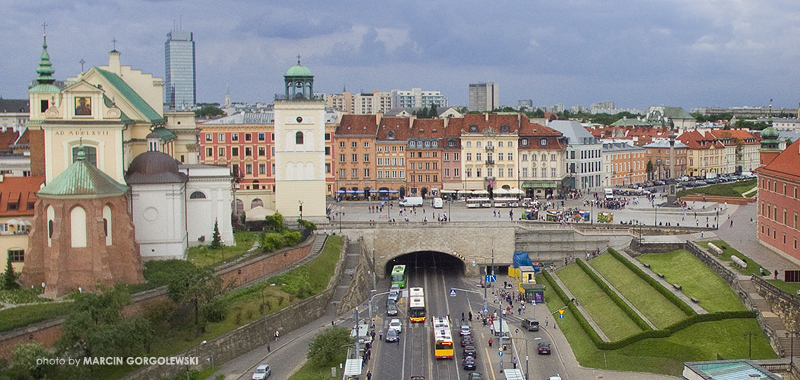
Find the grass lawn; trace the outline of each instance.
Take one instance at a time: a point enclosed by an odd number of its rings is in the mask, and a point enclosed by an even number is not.
[[[629,269],[612,255],[604,254],[586,263],[593,267],[649,320],[659,329],[664,328],[686,318],[686,314],[650,285]]]
[[[63,316],[68,313],[72,302],[64,302],[60,303],[48,303],[25,305],[11,308],[11,307],[0,310],[0,332],[9,331],[17,328]]]
[[[797,291],[800,290],[800,283],[788,283],[781,280],[768,279],[767,281],[772,284],[785,291],[793,295],[797,295]]]
[[[243,231],[241,232],[235,232],[234,235],[236,242],[236,246],[225,246],[221,249],[209,249],[206,245],[193,247],[189,248],[187,255],[189,261],[200,267],[207,266],[215,266],[224,262],[228,262],[246,254],[248,250],[252,248],[255,242],[260,241],[263,232],[253,232]],[[261,253],[258,249],[256,253]]]
[[[741,197],[743,193],[747,192],[756,186],[756,179],[751,180],[741,181],[717,184],[708,186],[686,189],[678,191],[677,194],[678,198],[692,194],[701,194],[714,196],[718,196]]]
[[[0,302],[14,304],[43,303],[51,302],[52,300],[46,298],[40,297],[42,290],[41,288],[20,288],[22,289],[8,290],[0,290]]]
[[[700,301],[700,306],[710,312],[746,310],[745,306],[725,281],[690,253],[684,250],[677,250],[668,253],[646,254],[636,258],[641,262],[649,264],[654,272],[664,274],[666,279],[669,283],[681,285],[684,293],[689,297],[693,297]]]
[[[759,269],[763,268],[763,273],[767,274],[771,274],[770,270],[763,267],[759,264],[738,251],[722,240],[710,241],[718,247],[723,248],[723,254],[717,257],[721,260],[732,264],[731,255],[737,256],[748,264],[745,269],[740,269],[738,266],[730,264],[729,267],[737,271],[742,274],[749,275],[747,276],[754,275],[761,276],[762,274]],[[708,250],[708,241],[699,241],[695,243]]]
[[[643,331],[640,327],[609,297],[603,291],[578,265],[570,265],[561,269],[557,273],[561,280],[599,327],[612,342]]]
[[[558,319],[558,328],[565,334],[576,357],[581,365],[585,367],[629,371],[657,373],[680,376],[685,361],[708,360],[715,360],[717,354],[726,359],[747,358],[748,340],[744,336],[744,332],[755,332],[759,334],[752,337],[753,359],[775,358],[767,340],[761,331],[755,319],[736,319],[696,324],[668,338],[643,340],[618,350],[601,350],[597,349],[575,319],[570,310],[566,310],[564,319]],[[565,305],[553,291],[545,291],[546,307],[552,312]],[[542,275],[537,279],[549,289],[553,288]]]
[[[347,349],[345,348],[332,362],[325,365],[308,361],[296,372],[289,377],[289,380],[308,380],[331,379],[331,367],[337,367],[337,373],[340,378],[342,374],[337,365],[346,361],[347,357]],[[305,360],[305,357],[301,359],[299,357],[298,360]]]

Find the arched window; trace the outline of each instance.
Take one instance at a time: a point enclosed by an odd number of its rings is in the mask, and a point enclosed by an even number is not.
[[[75,207],[70,214],[71,247],[87,247],[86,212],[82,207]]]
[[[251,208],[259,207],[259,206],[263,207],[263,202],[261,199],[257,198],[256,198],[251,201],[250,209]]]
[[[300,145],[304,144],[304,135],[302,131],[298,131],[295,135],[296,145]]]
[[[85,153],[85,160],[95,166],[97,165],[97,152],[95,147],[83,145],[83,149]],[[77,155],[81,148],[80,146],[76,146],[72,148],[72,162],[77,161]]]
[[[109,246],[113,244],[113,240],[112,239],[113,235],[112,216],[111,208],[107,205],[103,209],[103,226],[106,239],[106,245]]]
[[[207,198],[205,194],[203,192],[199,191],[195,191],[190,195],[190,199],[205,199]]]
[[[46,213],[48,222],[48,247],[52,247],[52,239],[54,232],[54,227],[55,212],[53,207],[48,205]]]

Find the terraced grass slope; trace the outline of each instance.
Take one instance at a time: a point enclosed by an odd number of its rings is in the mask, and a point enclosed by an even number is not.
[[[664,328],[686,318],[687,315],[655,289],[610,254],[604,254],[586,263],[591,266],[623,296],[651,322],[659,329]]]
[[[654,272],[664,274],[667,281],[674,284],[682,285],[682,290],[687,296],[692,297],[700,301],[700,305],[710,313],[722,311],[737,311],[746,310],[745,306],[725,281],[689,252],[684,250],[678,250],[661,254],[646,254],[636,258],[641,262],[649,264]]]
[[[644,331],[607,295],[603,291],[578,265],[570,265],[557,271],[557,275],[594,321],[610,340],[615,341]]]

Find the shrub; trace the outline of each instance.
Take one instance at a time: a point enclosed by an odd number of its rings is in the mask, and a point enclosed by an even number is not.
[[[285,246],[283,234],[279,233],[265,233],[262,239],[262,247],[264,252],[271,252],[279,249]]]

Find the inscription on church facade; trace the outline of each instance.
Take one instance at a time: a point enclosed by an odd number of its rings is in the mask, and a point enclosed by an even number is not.
[[[109,131],[99,131],[91,130],[87,131],[81,130],[72,130],[70,131],[56,131],[55,134],[57,136],[102,136],[109,135]]]

